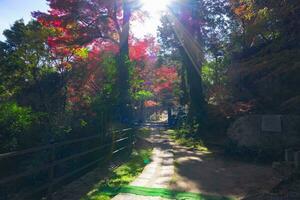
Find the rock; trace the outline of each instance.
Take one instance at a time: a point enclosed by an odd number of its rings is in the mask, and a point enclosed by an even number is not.
[[[255,146],[259,143],[260,131],[260,120],[261,122],[260,116],[256,115],[252,115],[250,116],[245,116],[238,119],[230,126],[227,132],[230,139],[234,141],[240,146],[244,146],[248,147]]]
[[[244,116],[236,120],[229,128],[227,132],[230,139],[235,142],[238,146],[243,147],[255,147],[260,148],[279,149],[284,150],[284,148],[300,147],[300,116],[294,115],[247,115],[249,116]]]

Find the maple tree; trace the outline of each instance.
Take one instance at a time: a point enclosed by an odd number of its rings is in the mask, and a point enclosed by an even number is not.
[[[119,100],[116,99],[117,93],[117,82],[116,78],[117,72],[117,61],[114,56],[118,49],[115,45],[108,44],[106,45],[93,45],[93,48],[89,51],[86,59],[77,60],[77,62],[72,64],[73,68],[71,72],[71,77],[69,81],[69,103],[77,110],[83,109],[88,110],[91,102],[85,97],[90,96],[102,96],[106,98],[106,101],[112,101],[105,104],[108,106],[114,104]],[[132,101],[140,100],[146,98],[145,95],[151,95],[148,89],[143,84],[149,77],[153,70],[151,66],[155,63],[155,54],[158,50],[158,47],[155,43],[155,39],[152,37],[147,37],[143,39],[137,39],[130,36],[129,45],[129,49],[130,65],[129,70],[130,74],[130,94]]]
[[[129,51],[130,19],[131,21],[133,11],[138,8],[138,3],[134,0],[123,0],[103,1],[91,0],[93,1],[83,0],[76,1],[68,0],[48,0],[50,8],[49,13],[35,12],[34,15],[40,23],[54,30],[54,36],[49,38],[48,41],[49,45],[53,47],[55,52],[60,55],[73,55],[85,53],[83,47],[89,49],[91,48],[95,51],[104,50],[103,46],[107,49],[114,51],[117,55],[118,85],[120,109],[123,118],[128,118],[130,115],[129,76]]]
[[[242,44],[245,48],[249,48],[252,46],[259,46],[281,38],[287,39],[289,43],[298,42],[297,36],[299,33],[299,22],[300,14],[299,16],[300,6],[299,1],[294,0],[288,1],[282,1],[280,2],[272,0],[266,1],[251,1],[235,0],[231,0],[232,11],[236,21],[237,21],[239,26],[237,30],[238,30],[241,35],[242,39]]]
[[[140,4],[138,0],[46,0],[51,8],[46,13],[34,12],[35,20],[26,24],[21,20],[15,22],[10,29],[4,31],[5,41],[0,42],[0,125],[1,151],[16,150],[48,142],[54,139],[68,139],[89,134],[101,134],[107,136],[102,125],[111,122],[130,122],[131,112],[136,112],[135,119],[139,119],[139,114],[145,114],[146,109],[150,110],[167,109],[170,117],[172,108],[178,109],[175,124],[183,128],[190,127],[189,132],[193,134],[207,131],[211,134],[211,126],[219,133],[224,133],[230,118],[251,113],[299,114],[299,40],[300,5],[299,0],[280,1],[276,0],[257,1],[253,0],[197,0],[169,1],[168,9],[163,12],[158,37],[135,38],[129,25],[145,16],[139,10]],[[224,125],[221,132],[217,124],[221,121]],[[151,9],[156,9],[156,5],[151,0]],[[185,115],[186,107],[189,113]]]

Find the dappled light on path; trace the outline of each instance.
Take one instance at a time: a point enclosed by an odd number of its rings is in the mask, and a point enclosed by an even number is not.
[[[174,199],[203,199],[207,200],[214,199],[220,199],[223,197],[218,194],[208,194],[206,195],[202,194],[202,191],[192,191],[195,193],[191,193],[190,189],[186,188],[185,189],[179,188],[172,188],[175,182],[177,182],[174,175],[176,174],[175,170],[178,166],[179,161],[174,159],[181,158],[186,160],[185,156],[189,156],[187,159],[201,162],[202,160],[201,156],[209,153],[195,152],[191,151],[183,147],[176,146],[169,138],[169,137],[163,130],[159,128],[155,128],[152,133],[148,140],[152,142],[154,148],[152,156],[152,162],[146,166],[141,175],[134,181],[130,185],[130,190],[121,191],[122,194],[116,196],[113,200],[132,200],[147,199],[136,195],[137,194],[144,196],[152,196],[147,198],[150,199],[157,199],[156,195],[163,198]]]
[[[239,198],[244,197],[251,192],[262,192],[269,191],[272,187],[278,183],[278,179],[274,176],[270,167],[251,164],[225,158],[217,153],[206,151],[201,152],[194,149],[181,146],[170,140],[166,130],[154,130],[149,140],[153,143],[154,148],[153,152],[152,163],[146,166],[143,172],[135,181],[130,184],[130,187],[145,187],[149,193],[145,193],[151,196],[148,190],[153,189],[164,188],[170,191],[190,192],[199,196],[203,195],[208,197],[203,197],[203,199],[210,199],[209,196],[218,197]],[[136,193],[131,191],[117,196],[113,200],[138,199]]]

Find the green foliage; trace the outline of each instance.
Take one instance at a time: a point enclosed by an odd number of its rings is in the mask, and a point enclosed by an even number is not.
[[[300,5],[299,1],[295,0],[290,0],[292,1],[277,3],[279,2],[275,0],[265,1],[254,1],[236,0],[231,1],[234,14],[238,22],[239,27],[235,27],[233,32],[237,33],[241,39],[241,45],[244,50],[272,42],[278,42],[282,44],[280,46],[293,45],[299,41],[299,28],[294,28],[300,26],[299,22],[300,16]],[[237,39],[236,37],[232,42]]]
[[[228,95],[230,95],[229,91],[231,91],[227,88],[228,80],[227,73],[229,65],[227,57],[219,57],[221,58],[217,58],[213,61],[208,62],[203,65],[202,68],[202,76],[204,92],[206,99],[208,103],[218,105],[223,103],[228,97]]]
[[[2,131],[4,127],[8,132],[20,133],[29,129],[33,121],[32,112],[30,108],[26,108],[18,106],[16,103],[6,103],[1,105],[0,106],[0,119],[1,129]]]
[[[117,65],[116,58],[112,55],[106,55],[103,60],[102,65],[104,72],[104,82],[102,88],[102,95],[104,95],[108,100],[109,98],[111,102],[109,103],[115,102],[117,97],[117,85],[116,81],[117,73]]]
[[[80,118],[80,123],[81,127],[86,127],[88,124],[85,120],[81,119]]]
[[[0,147],[1,151],[4,151],[30,147],[44,143],[48,143],[50,139],[59,138],[66,133],[70,132],[70,124],[68,120],[69,115],[65,113],[66,97],[66,73],[63,71],[58,72],[58,67],[61,62],[56,62],[47,44],[47,39],[53,33],[43,27],[36,21],[32,21],[27,24],[22,20],[18,20],[10,29],[3,31],[6,38],[5,42],[0,42],[0,104],[2,111],[1,125],[3,132],[5,144]]]
[[[142,101],[150,99],[153,97],[153,93],[150,91],[144,90],[140,90],[133,94],[133,99],[137,101]]]
[[[202,68],[202,75],[204,83],[206,83],[208,85],[213,85],[215,83],[214,76],[215,72],[214,67],[215,69],[215,63],[213,62],[209,62],[211,63],[206,63]]]
[[[131,98],[135,101],[144,101],[149,99],[154,96],[153,95],[151,91],[145,89],[144,85],[145,81],[140,75],[137,71],[138,66],[137,63],[128,61],[129,66],[130,82],[130,90]]]
[[[22,107],[13,102],[10,103],[4,103],[0,105],[0,128],[1,148],[0,150],[3,151],[13,150],[20,147],[18,146],[22,144],[22,141],[19,139],[26,137],[30,132],[32,128],[32,127],[37,119],[37,117],[32,111],[30,108]]]
[[[50,55],[49,50],[45,43],[50,33],[45,29],[37,22],[33,21],[25,25],[23,21],[22,20],[14,22],[16,23],[10,29],[3,32],[6,37],[6,42],[0,42],[0,50],[1,54],[0,61],[0,81],[1,83],[0,98],[9,98],[19,93],[25,88],[34,84],[39,80],[41,75],[39,71],[45,67],[51,67]]]
[[[79,58],[84,58],[84,59],[88,58],[88,54],[89,52],[87,48],[80,48],[75,50],[75,55],[81,57]]]

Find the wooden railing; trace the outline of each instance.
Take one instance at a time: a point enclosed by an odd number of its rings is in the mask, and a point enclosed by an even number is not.
[[[134,142],[134,133],[133,129],[124,129],[119,131],[113,131],[111,135],[114,135],[110,141],[104,144],[78,152],[72,154],[62,158],[57,159],[57,149],[66,145],[71,145],[75,147],[86,142],[103,139],[103,135],[96,135],[62,142],[54,143],[39,147],[19,151],[0,154],[0,168],[1,170],[1,165],[5,163],[7,159],[12,160],[17,159],[22,156],[44,152],[46,152],[44,157],[49,157],[46,163],[28,170],[4,177],[0,177],[0,200],[7,200],[14,199],[18,200],[27,199],[40,199],[45,196],[47,200],[52,200],[53,193],[55,190],[54,186],[72,177],[77,174],[99,164],[102,160],[103,163],[111,161],[114,156],[123,152],[130,153]],[[22,183],[18,180],[38,174],[46,171],[47,175],[47,179],[45,183],[27,190],[20,192],[20,194],[9,194],[5,188],[20,184],[22,189]],[[59,177],[55,176],[55,171],[57,167],[69,161],[72,161],[96,152],[99,151],[99,156],[93,156],[93,159],[83,165],[71,170]],[[42,193],[40,197],[34,197],[37,193]],[[24,188],[27,188],[25,180]]]

